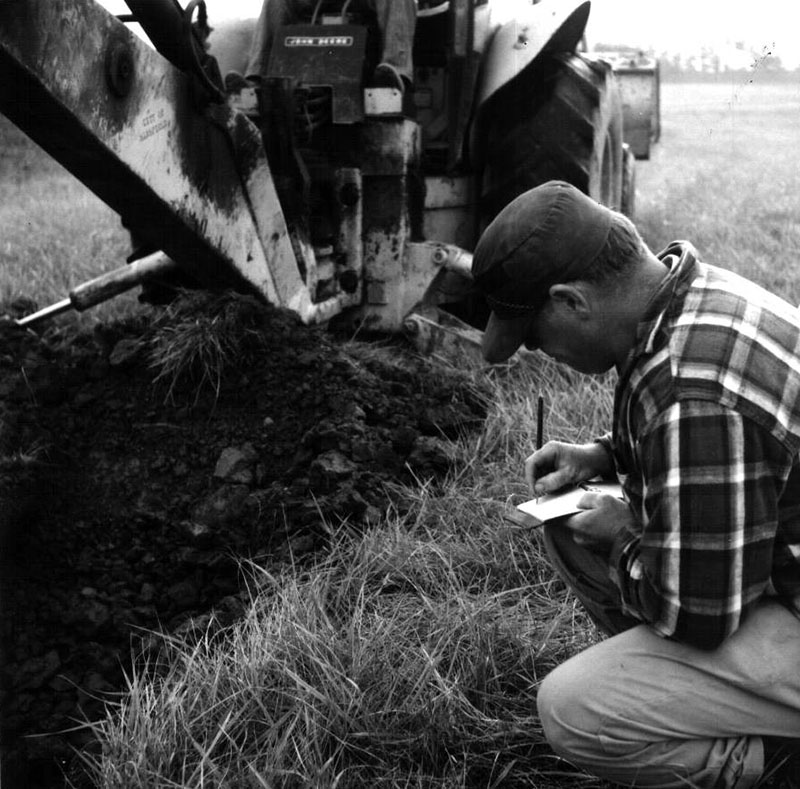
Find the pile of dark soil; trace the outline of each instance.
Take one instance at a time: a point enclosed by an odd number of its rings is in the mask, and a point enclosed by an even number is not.
[[[241,614],[248,599],[242,558],[266,565],[305,558],[324,548],[327,535],[344,521],[356,529],[378,521],[392,499],[393,484],[440,476],[456,461],[449,439],[481,423],[483,401],[467,377],[417,356],[400,345],[371,346],[345,342],[324,331],[300,326],[294,317],[239,296],[194,296],[154,320],[144,318],[82,334],[52,329],[39,336],[8,321],[0,326],[0,523],[2,634],[2,736],[4,779],[12,787],[64,785],[60,768],[90,736],[74,722],[99,716],[109,695],[123,687],[123,672],[139,654],[158,643],[158,632],[175,633],[213,621],[225,626]]]

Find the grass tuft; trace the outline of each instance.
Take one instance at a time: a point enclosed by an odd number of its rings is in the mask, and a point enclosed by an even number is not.
[[[206,389],[211,389],[217,399],[225,378],[231,371],[243,369],[249,358],[249,351],[259,341],[259,324],[263,319],[263,306],[253,298],[230,291],[214,294],[203,292],[186,291],[164,309],[156,322],[149,343],[149,364],[154,373],[154,383],[165,387],[165,402],[174,402],[178,391],[192,390],[195,405]]]

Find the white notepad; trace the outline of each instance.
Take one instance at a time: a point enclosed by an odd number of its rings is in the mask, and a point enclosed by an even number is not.
[[[522,515],[510,514],[512,520],[531,526],[540,526],[550,521],[580,512],[578,503],[587,492],[607,494],[623,500],[624,496],[621,486],[617,482],[591,481],[556,493],[544,495],[517,505],[516,510]]]

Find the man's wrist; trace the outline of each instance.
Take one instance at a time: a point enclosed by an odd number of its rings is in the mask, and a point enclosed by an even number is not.
[[[602,458],[601,462],[602,466],[601,476],[608,478],[615,476],[616,470],[613,443],[610,432],[593,440],[592,444],[602,449],[602,455],[598,453],[598,458]]]

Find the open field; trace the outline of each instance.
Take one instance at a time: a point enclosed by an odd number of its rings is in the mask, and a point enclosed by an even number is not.
[[[453,441],[459,465],[444,481],[407,486],[394,493],[402,504],[385,509],[379,522],[363,532],[330,522],[328,552],[319,564],[289,562],[271,572],[255,571],[262,589],[245,619],[221,646],[219,635],[171,647],[171,662],[158,678],[135,675],[121,707],[98,730],[105,747],[97,768],[105,786],[259,786],[420,787],[460,789],[494,786],[599,788],[604,784],[574,773],[547,750],[535,713],[536,685],[554,665],[599,637],[547,567],[537,537],[502,522],[505,503],[525,494],[520,465],[534,443],[536,395],[543,394],[548,404],[547,437],[583,441],[605,430],[611,412],[611,382],[562,373],[554,364],[535,355],[494,377],[477,368],[471,374],[489,396],[487,419],[480,432]],[[656,250],[677,237],[692,240],[705,260],[728,266],[795,301],[800,301],[800,242],[799,87],[755,83],[663,86],[663,134],[651,160],[638,165],[638,219],[646,240]],[[16,156],[0,163],[0,299],[27,295],[44,304],[61,298],[70,285],[121,263],[126,241],[115,217],[60,170],[20,143]],[[118,308],[111,305],[96,315],[111,316]]]
[[[709,85],[663,85],[663,134],[651,161],[638,164],[638,224],[650,246],[656,249],[677,238],[692,240],[706,261],[736,270],[795,303],[800,301],[800,268],[796,259],[800,242],[800,126],[796,121],[800,110],[800,85],[761,84],[756,82]]]

